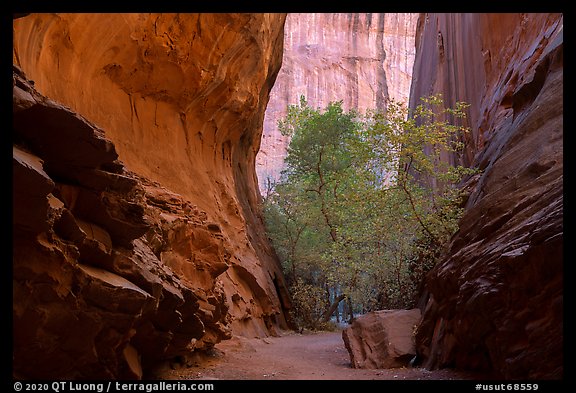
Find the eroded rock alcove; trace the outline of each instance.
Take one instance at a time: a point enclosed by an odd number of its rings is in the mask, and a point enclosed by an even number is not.
[[[139,377],[157,362],[198,349],[205,349],[230,336],[231,329],[239,335],[264,336],[286,327],[285,310],[289,305],[280,268],[264,234],[257,205],[259,196],[254,166],[264,112],[282,57],[284,14],[32,14],[14,20],[14,192],[14,375],[24,378],[100,378]]]

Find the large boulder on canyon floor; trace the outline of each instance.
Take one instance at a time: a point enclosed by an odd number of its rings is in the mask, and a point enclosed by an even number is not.
[[[421,313],[419,309],[410,310],[382,310],[368,313],[356,318],[350,326],[343,330],[342,337],[350,356],[352,367],[371,369],[405,367],[416,354],[414,339],[415,328],[420,321]]]

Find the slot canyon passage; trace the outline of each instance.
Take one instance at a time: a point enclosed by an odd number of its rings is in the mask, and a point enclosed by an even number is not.
[[[563,14],[440,14],[17,14],[13,24],[13,377],[19,379],[425,379],[467,379],[482,375],[512,380],[562,379],[563,371]],[[293,303],[278,257],[266,234],[261,206],[264,178],[279,176],[287,143],[273,126],[301,93],[316,107],[341,98],[347,108],[379,107],[389,98],[404,99],[413,110],[421,97],[441,92],[447,105],[460,101],[469,103],[464,155],[444,158],[481,169],[461,186],[467,191],[463,217],[437,263],[426,275],[416,310],[416,328],[408,334],[419,366],[381,369],[353,369],[340,332],[298,334],[289,315]],[[383,321],[359,317],[365,323],[359,334],[361,339],[381,340],[391,333]]]

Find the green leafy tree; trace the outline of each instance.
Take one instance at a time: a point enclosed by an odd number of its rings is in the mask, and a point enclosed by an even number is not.
[[[463,148],[461,137],[467,130],[446,120],[464,119],[466,105],[459,103],[453,108],[445,108],[440,95],[425,98],[409,117],[403,105],[390,101],[385,112],[372,111],[363,116],[354,111],[344,112],[341,101],[330,103],[323,111],[311,108],[302,96],[299,105],[289,106],[287,117],[279,122],[281,132],[291,137],[282,178],[265,199],[264,210],[268,231],[282,262],[295,302],[294,317],[304,328],[322,328],[340,303],[345,298],[350,318],[356,313],[377,309],[411,307],[424,274],[432,267],[443,245],[457,229],[461,213],[461,195],[457,185],[466,176],[473,174],[475,170],[451,164],[449,159]]]

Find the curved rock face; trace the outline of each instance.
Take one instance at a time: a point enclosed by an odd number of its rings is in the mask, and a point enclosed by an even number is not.
[[[262,142],[256,161],[256,166],[261,192],[265,194],[267,179],[278,180],[283,164],[289,139],[280,133],[277,126],[278,120],[285,116],[288,105],[298,104],[300,95],[304,95],[312,107],[324,108],[329,102],[343,100],[343,108],[364,111],[369,108],[383,108],[387,99],[391,98],[397,101],[407,102],[410,86],[415,50],[414,44],[418,14],[404,13],[369,14],[296,13],[287,15],[285,27],[284,54],[282,67],[270,96],[270,101],[265,114]]]
[[[60,378],[139,377],[159,360],[210,347],[234,333],[262,337],[287,326],[283,311],[290,305],[278,262],[265,236],[258,206],[259,197],[254,165],[268,95],[281,64],[284,14],[34,14],[14,20],[14,63],[18,65],[14,74],[14,351],[14,374],[26,378]]]
[[[412,106],[419,96],[440,92],[450,105],[459,100],[472,104],[468,121],[472,131],[466,140],[467,148],[463,160],[483,170],[482,174],[469,181],[470,193],[458,233],[453,237],[444,260],[433,269],[426,280],[430,295],[417,336],[417,346],[428,367],[455,366],[465,368],[492,370],[502,377],[515,379],[561,378],[563,371],[563,102],[563,16],[558,14],[423,14],[418,21],[417,49],[411,95]]]

